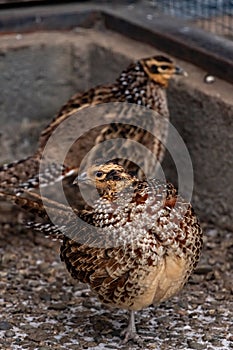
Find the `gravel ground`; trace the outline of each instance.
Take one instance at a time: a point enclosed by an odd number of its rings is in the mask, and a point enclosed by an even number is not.
[[[0,302],[1,306],[0,323],[0,337],[1,349],[12,350],[86,349],[139,349],[137,345],[129,343],[125,346],[120,345],[120,332],[127,324],[127,314],[124,310],[111,309],[102,305],[88,289],[86,285],[80,284],[72,279],[59,259],[59,242],[55,242],[16,226],[12,227],[5,226],[1,229],[0,238]],[[205,245],[201,261],[197,270],[181,293],[169,301],[156,308],[152,306],[138,313],[136,319],[137,327],[144,340],[144,349],[179,349],[225,349],[233,349],[233,237],[232,232],[222,231],[208,225],[203,224],[205,235]]]

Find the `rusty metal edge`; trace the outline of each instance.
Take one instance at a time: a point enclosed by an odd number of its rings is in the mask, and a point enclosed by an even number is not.
[[[129,9],[121,5],[117,6],[99,5],[95,3],[90,3],[83,5],[77,4],[64,6],[64,5],[41,7],[26,10],[18,9],[12,13],[10,10],[0,12],[0,33],[25,32],[44,30],[67,30],[78,26],[86,28],[90,28],[94,26],[96,22],[101,20],[107,29],[114,31],[138,41],[149,44],[174,56],[192,63],[204,69],[209,73],[219,77],[233,84],[233,43],[229,41],[197,29],[185,26],[183,22],[171,21],[166,21],[162,18],[157,17],[152,21],[147,21],[145,15],[145,10],[137,7],[137,11],[134,9]]]
[[[106,29],[107,28],[138,41],[146,43],[183,60],[188,61],[200,67],[209,73],[217,76],[233,84],[233,44],[229,41],[205,32],[201,30],[181,25],[181,22],[172,21],[165,23],[164,19],[157,18],[155,23],[145,24],[145,20],[138,15],[128,18],[127,16],[121,17],[109,12],[105,12],[104,17]]]

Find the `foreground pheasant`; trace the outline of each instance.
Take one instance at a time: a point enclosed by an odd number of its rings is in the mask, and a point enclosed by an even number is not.
[[[0,169],[0,183],[2,187],[16,187],[30,188],[38,186],[38,178],[39,168],[45,146],[49,138],[57,127],[61,126],[61,134],[69,139],[74,127],[72,126],[67,131],[67,127],[62,128],[63,123],[76,113],[79,118],[79,113],[85,109],[86,113],[83,119],[75,126],[77,133],[85,127],[86,119],[90,119],[87,108],[102,104],[120,102],[128,102],[132,105],[143,106],[157,112],[157,116],[160,121],[150,127],[151,134],[142,127],[134,126],[130,124],[130,119],[128,116],[128,126],[121,123],[120,114],[119,109],[113,111],[113,120],[118,122],[111,123],[111,121],[106,125],[96,127],[89,131],[84,133],[72,146],[67,155],[62,170],[56,160],[59,156],[63,146],[62,142],[58,143],[50,150],[51,158],[54,162],[49,168],[44,176],[44,182],[51,183],[62,176],[65,177],[77,171],[82,160],[93,146],[107,140],[117,138],[129,138],[146,146],[155,156],[158,161],[161,161],[164,153],[164,144],[166,140],[167,130],[167,121],[169,117],[166,95],[166,90],[170,78],[175,74],[186,74],[183,70],[175,65],[169,58],[162,56],[149,57],[151,58],[142,59],[132,64],[124,71],[121,74],[114,84],[110,85],[100,86],[91,89],[84,93],[78,93],[67,102],[61,109],[56,117],[42,132],[39,141],[39,145],[37,150],[33,156],[10,164],[3,165]],[[101,152],[101,157],[111,160],[115,149],[110,149],[107,145]],[[128,159],[129,154],[133,154],[130,147],[126,152],[124,158]],[[94,154],[92,160],[98,158]],[[128,162],[122,162],[127,167]],[[145,126],[147,125],[147,121],[143,121]],[[123,112],[124,117],[128,112]],[[122,106],[119,107],[122,113]]]
[[[29,199],[9,194],[4,194],[4,190],[0,192],[0,196],[14,201],[26,209],[30,210],[44,218],[45,223],[30,223],[31,227],[53,237],[62,238],[63,242],[61,248],[61,260],[65,262],[67,269],[75,279],[89,284],[92,289],[103,303],[114,307],[126,309],[131,311],[129,324],[124,333],[124,343],[131,339],[139,341],[134,322],[134,311],[140,310],[152,304],[156,305],[171,297],[181,289],[198,262],[202,244],[202,231],[190,203],[181,198],[174,187],[170,184],[164,184],[155,179],[141,181],[129,173],[120,165],[110,162],[92,166],[78,177],[78,182],[89,182],[96,187],[99,197],[93,204],[93,208],[88,210],[76,211],[59,203],[53,202],[44,198],[44,208],[36,194],[28,193],[33,198]]]

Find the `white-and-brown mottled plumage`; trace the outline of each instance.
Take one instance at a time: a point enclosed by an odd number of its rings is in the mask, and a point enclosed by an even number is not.
[[[133,319],[133,312],[153,304],[158,304],[174,295],[181,289],[195,267],[199,259],[202,243],[202,232],[196,216],[191,205],[179,196],[173,185],[162,183],[154,179],[141,181],[127,172],[121,165],[110,163],[93,165],[79,177],[79,181],[90,182],[96,187],[100,197],[94,202],[92,210],[74,211],[78,218],[73,217],[72,210],[62,205],[45,200],[44,207],[54,216],[53,225],[49,220],[46,224],[32,223],[30,226],[52,236],[64,237],[61,249],[61,260],[65,262],[67,269],[75,279],[89,284],[92,289],[103,303],[116,307],[131,310],[131,321],[126,333],[125,341],[137,337]]]

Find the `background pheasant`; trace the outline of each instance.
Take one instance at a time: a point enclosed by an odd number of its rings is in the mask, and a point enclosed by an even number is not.
[[[39,195],[32,193],[27,193],[32,198],[26,198],[1,190],[0,195],[4,198],[12,201],[29,210],[43,218],[44,222],[33,222],[28,225],[46,234],[63,240],[61,247],[61,260],[65,262],[67,269],[75,279],[89,284],[92,289],[103,303],[115,307],[131,310],[130,322],[124,333],[124,343],[131,339],[139,341],[134,322],[134,311],[139,310],[152,304],[158,304],[174,295],[181,289],[198,262],[202,244],[202,231],[190,203],[181,198],[174,187],[170,184],[165,184],[155,179],[141,181],[118,164],[108,162],[105,164],[93,165],[78,177],[79,182],[91,182],[98,192],[99,197],[94,203],[93,208],[79,211],[50,200],[43,198],[43,206]],[[48,217],[53,219],[53,224]]]
[[[168,84],[169,79],[175,74],[185,74],[183,70],[176,66],[169,58],[161,56],[149,57],[151,58],[142,59],[132,64],[124,71],[121,74],[114,84],[105,86],[100,86],[91,89],[84,93],[78,93],[67,102],[61,109],[57,116],[42,132],[39,141],[38,148],[34,155],[26,159],[0,167],[0,182],[2,187],[16,187],[21,186],[25,188],[37,187],[38,183],[38,175],[40,163],[44,161],[42,155],[47,142],[56,128],[61,126],[60,133],[64,139],[64,134],[67,139],[71,137],[69,133],[73,133],[74,126],[70,128],[62,127],[63,123],[73,115],[79,117],[79,113],[84,112],[84,119],[79,119],[75,129],[83,135],[75,142],[67,153],[64,164],[57,164],[60,155],[60,151],[64,146],[61,141],[57,143],[50,149],[49,156],[51,159],[51,165],[47,166],[48,161],[46,159],[46,170],[44,176],[44,184],[49,183],[53,183],[57,178],[64,177],[75,173],[79,167],[81,162],[86,155],[88,151],[92,149],[94,145],[101,143],[102,141],[117,138],[129,138],[137,142],[141,142],[147,149],[153,152],[157,160],[161,161],[164,151],[163,143],[165,143],[167,132],[167,122],[169,115],[165,90]],[[141,128],[133,126],[130,123],[133,112],[131,106],[130,117],[128,111],[122,111],[122,106],[113,110],[112,120],[117,121],[113,123],[108,120],[106,125],[92,128],[89,131],[82,134],[89,116],[88,114],[87,107],[108,103],[114,103],[117,102],[127,102],[151,109],[159,113],[157,124],[151,126],[151,133],[159,137],[153,137],[152,135]],[[114,151],[107,146],[101,149],[101,157],[107,159],[110,154],[110,159]],[[122,124],[120,114],[124,116],[128,121],[129,125]],[[125,159],[133,152],[130,147],[125,153]],[[108,112],[104,109],[102,117],[104,123],[106,120],[104,114]],[[127,166],[130,163],[127,161],[122,163]],[[96,158],[95,153],[93,153],[91,159]]]

